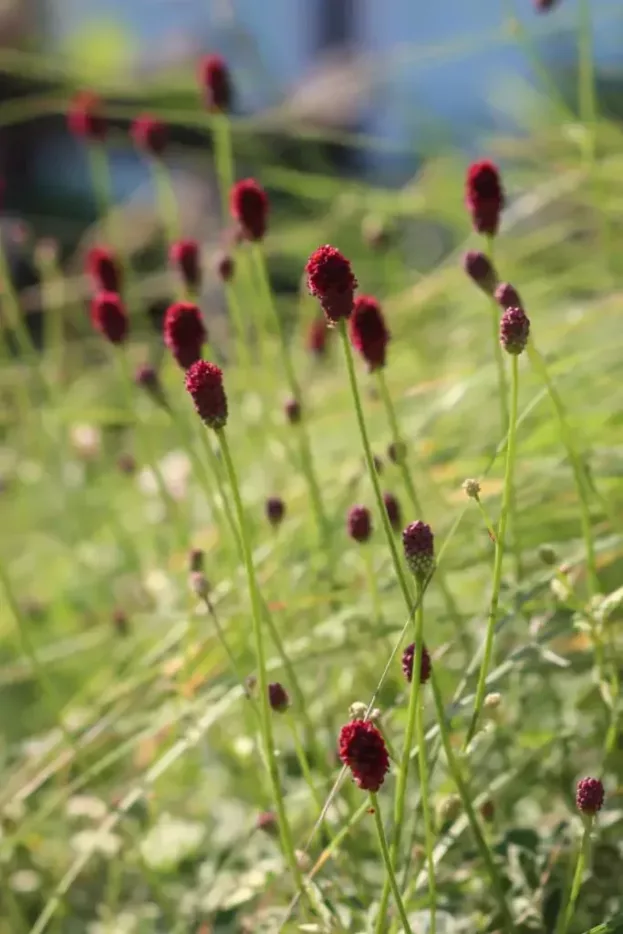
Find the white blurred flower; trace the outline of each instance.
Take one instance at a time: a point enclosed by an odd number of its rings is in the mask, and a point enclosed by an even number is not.
[[[150,868],[164,871],[175,868],[183,861],[197,852],[205,836],[205,828],[203,824],[175,818],[165,813],[149,831],[141,844],[141,853],[146,863]]]
[[[117,855],[122,845],[122,841],[120,837],[108,831],[102,830],[84,830],[74,835],[71,839],[71,846],[77,853],[82,854],[100,853],[104,858],[112,858]]]
[[[186,497],[191,469],[190,460],[184,452],[178,451],[172,451],[163,457],[157,465],[165,487],[171,497],[178,501],[182,500]],[[140,491],[147,495],[158,495],[160,491],[158,478],[152,467],[145,467],[137,474],[137,481]]]
[[[102,438],[100,429],[95,426],[87,424],[78,424],[73,426],[70,431],[70,437],[72,445],[77,455],[86,460],[93,460],[100,454]]]
[[[11,875],[9,882],[12,890],[20,894],[28,894],[37,891],[40,887],[41,883],[41,879],[39,875],[36,871],[27,869],[17,871]]]
[[[95,796],[87,795],[76,795],[67,800],[66,813],[69,818],[85,818],[100,822],[105,816],[107,812],[107,808],[105,802]]]

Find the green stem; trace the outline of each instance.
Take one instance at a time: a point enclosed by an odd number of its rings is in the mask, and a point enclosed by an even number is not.
[[[155,157],[151,162],[151,167],[160,214],[165,230],[166,241],[169,245],[179,239],[180,233],[180,219],[179,206],[170,173],[165,163]]]
[[[252,622],[258,674],[258,688],[260,696],[260,718],[265,758],[273,793],[283,851],[297,888],[304,894],[303,882],[296,858],[291,830],[286,813],[275,754],[271,714],[268,695],[268,684],[264,643],[262,628],[262,614],[260,597],[237,477],[231,456],[225,430],[220,428],[217,433],[235,507],[252,610]]]
[[[412,613],[412,601],[409,586],[397,550],[392,530],[385,510],[377,474],[374,463],[357,383],[353,358],[344,320],[339,325],[353,401],[368,470],[374,491],[378,510],[392,557],[395,571],[408,612]],[[512,921],[491,853],[481,831],[469,798],[469,794],[456,763],[452,747],[449,729],[446,721],[443,701],[433,668],[431,678],[440,733],[449,767],[488,871],[505,920],[505,926],[508,934],[513,931]],[[415,678],[417,687],[420,680]],[[410,745],[405,744],[410,752]]]
[[[430,921],[429,930],[430,934],[436,934],[436,910],[437,900],[434,857],[434,827],[430,804],[430,797],[429,780],[423,712],[424,702],[421,697],[416,706],[416,733],[418,748],[419,775],[421,787],[421,798],[425,829],[425,846],[428,874],[430,910]],[[418,585],[419,603],[416,612],[415,637],[415,645],[412,680],[420,680],[420,675],[423,652],[423,624],[424,620],[423,605],[423,589]]]
[[[516,454],[516,442],[519,384],[518,355],[511,355],[511,385],[510,414],[504,483],[500,518],[495,543],[495,551],[493,571],[492,591],[484,650],[477,687],[473,714],[467,734],[465,746],[469,744],[476,731],[486,691],[486,682],[491,662],[501,585],[506,536],[512,497],[514,467]]]
[[[403,926],[404,931],[408,934],[412,934],[412,929],[409,923],[403,903],[390,856],[383,826],[377,795],[371,792],[370,797],[379,843],[386,873],[386,877],[389,882]]]
[[[578,897],[582,882],[584,871],[590,857],[590,834],[592,826],[592,819],[586,818],[584,824],[584,830],[580,846],[578,852],[575,870],[571,886],[569,890],[566,905],[560,910],[556,930],[556,934],[566,934],[573,916],[576,902]]]
[[[252,244],[252,257],[261,287],[263,304],[275,323],[281,348],[281,356],[291,394],[301,407],[301,419],[297,427],[299,441],[301,466],[304,472],[316,521],[320,543],[326,554],[329,554],[330,535],[319,485],[315,472],[309,440],[306,428],[304,412],[302,408],[301,390],[295,371],[290,350],[281,318],[272,295],[264,254],[259,244]]]
[[[472,804],[468,788],[464,780],[453,750],[448,729],[441,726],[445,721],[444,704],[434,667],[431,673],[431,683],[435,705],[440,727],[440,734],[449,770],[456,787],[482,859],[487,870],[503,921],[504,928],[507,934],[514,934],[514,924],[506,900],[502,883],[493,858],[490,847],[481,828]]]
[[[463,623],[443,571],[439,568],[436,573],[436,580],[444,598],[448,614],[453,620],[458,637],[467,656],[471,650],[469,635]],[[378,369],[377,376],[379,390],[386,412],[396,449],[400,452],[403,444],[399,425],[394,405],[388,389],[383,369]],[[402,455],[399,459],[399,467],[404,485],[412,507],[416,515],[421,516],[423,512],[418,494],[408,465],[406,456]]]

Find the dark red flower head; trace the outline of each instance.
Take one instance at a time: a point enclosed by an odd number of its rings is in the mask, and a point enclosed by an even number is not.
[[[351,342],[356,351],[362,356],[371,372],[384,366],[386,361],[386,351],[389,338],[389,334],[379,302],[371,296],[360,296],[354,302],[353,311],[349,321],[349,330]]]
[[[209,54],[202,59],[199,66],[199,79],[208,110],[226,112],[230,109],[232,94],[231,80],[229,70],[225,61],[219,54]]]
[[[269,209],[268,198],[263,188],[253,179],[249,178],[236,183],[231,189],[230,198],[230,212],[243,234],[245,239],[252,241],[260,241],[266,234]]]
[[[534,0],[534,5],[537,12],[546,12],[553,8],[559,0]]]
[[[360,543],[367,542],[371,535],[372,531],[372,523],[370,511],[365,506],[355,505],[349,510],[347,518],[347,527],[349,536],[356,541]]]
[[[214,269],[219,279],[223,282],[228,282],[232,280],[235,272],[235,263],[233,258],[228,252],[218,252],[214,259]]]
[[[301,405],[296,399],[292,398],[285,401],[284,408],[285,414],[290,424],[298,424],[301,419]]]
[[[121,292],[122,279],[121,272],[116,258],[112,250],[104,246],[95,246],[89,250],[87,257],[87,268],[96,288],[106,291]]]
[[[201,358],[202,347],[207,339],[207,333],[199,307],[191,302],[176,302],[167,309],[164,321],[164,342],[180,366],[185,370]]]
[[[106,137],[108,129],[108,122],[101,112],[101,102],[96,94],[86,91],[78,94],[70,104],[67,117],[69,130],[74,136],[91,141],[102,142]]]
[[[383,499],[386,511],[390,524],[395,531],[398,531],[402,525],[402,518],[400,506],[398,501],[394,494],[387,492],[383,494]]]
[[[269,704],[272,709],[277,712],[285,712],[290,705],[290,699],[288,694],[282,684],[277,682],[268,685]]]
[[[357,281],[352,271],[350,263],[338,249],[328,244],[318,248],[309,258],[305,268],[309,292],[319,300],[329,324],[334,325],[341,319],[348,319],[353,311],[354,297]]]
[[[178,270],[183,281],[187,288],[194,290],[198,289],[201,284],[201,275],[200,252],[199,244],[196,240],[188,239],[184,239],[173,243],[170,248],[170,260],[172,265]]]
[[[402,658],[402,667],[405,678],[410,683],[412,679],[415,650],[415,645],[413,642],[404,650]],[[432,665],[430,655],[425,645],[423,644],[420,668],[420,684],[426,684],[430,678]]]
[[[468,170],[466,185],[466,205],[471,214],[474,227],[478,233],[493,235],[497,234],[501,212],[505,204],[505,198],[498,167],[488,159],[471,164]]]
[[[523,305],[519,295],[515,288],[510,283],[500,283],[495,291],[495,298],[500,307],[505,310],[512,307],[523,307]]]
[[[530,327],[530,321],[521,307],[512,307],[505,310],[500,322],[500,341],[506,352],[512,355],[517,355],[522,353],[526,346],[529,337]]]
[[[223,428],[227,421],[228,415],[228,409],[227,400],[223,385],[223,375],[221,369],[215,364],[202,360],[198,360],[190,366],[186,374],[185,383],[186,388],[192,398],[197,412],[206,425],[216,430]]]
[[[325,356],[327,345],[327,326],[324,318],[316,318],[310,324],[307,332],[306,343],[307,349],[315,356],[319,358]]]
[[[576,791],[576,803],[577,807],[580,812],[589,816],[594,816],[601,809],[604,799],[604,788],[602,782],[598,779],[590,777],[586,777],[578,781]]]
[[[267,498],[265,505],[266,516],[272,526],[278,526],[283,520],[285,516],[285,506],[284,501],[279,497],[276,496]]]
[[[465,254],[464,261],[464,270],[474,283],[489,295],[493,295],[497,282],[497,276],[495,270],[487,256],[483,253],[478,251],[470,251]]]
[[[161,121],[147,114],[143,114],[136,118],[132,125],[131,132],[132,137],[135,144],[139,149],[153,156],[161,156],[167,147],[168,141],[168,131],[166,125]]]
[[[434,553],[434,536],[429,525],[421,521],[416,521],[407,526],[403,531],[403,544],[405,556],[410,569],[415,576],[421,580],[426,579],[432,572],[435,566]]]
[[[93,297],[91,304],[91,318],[94,328],[113,344],[122,344],[127,337],[129,326],[127,313],[120,297],[117,293],[110,291],[101,291]]]
[[[389,769],[389,758],[384,739],[380,732],[370,721],[354,720],[342,726],[339,737],[339,757],[343,764],[349,768],[358,787],[364,790],[375,792],[379,790]]]
[[[204,571],[204,550],[197,548],[192,548],[189,553],[189,569],[191,573],[198,573]]]

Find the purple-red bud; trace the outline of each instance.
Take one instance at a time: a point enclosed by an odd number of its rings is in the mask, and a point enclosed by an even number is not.
[[[221,429],[225,426],[228,416],[228,409],[227,400],[223,384],[223,375],[221,369],[216,365],[207,361],[199,360],[191,365],[186,374],[185,383],[186,388],[192,398],[197,412],[205,424],[215,430]]]
[[[269,209],[269,201],[265,191],[252,177],[236,183],[232,188],[230,194],[230,213],[238,225],[245,239],[252,241],[258,241],[263,239],[266,233]]]
[[[476,232],[492,236],[496,234],[499,226],[500,216],[505,204],[505,197],[498,168],[494,163],[488,160],[483,160],[471,164],[467,172],[465,199],[466,205],[471,215]]]
[[[476,285],[489,295],[493,295],[495,289],[497,284],[497,276],[493,266],[488,258],[484,253],[477,251],[470,251],[465,254],[464,261],[464,269],[466,273]]]
[[[204,57],[199,63],[199,82],[204,95],[206,106],[209,111],[226,112],[230,109],[232,94],[231,80],[229,70],[225,61],[220,55],[211,54]]]
[[[434,550],[434,536],[429,525],[421,521],[416,521],[407,526],[403,531],[403,546],[406,559],[412,573],[421,581],[429,577],[435,567]]]
[[[359,296],[354,302],[353,311],[349,319],[349,334],[352,345],[367,364],[370,372],[374,371],[384,366],[386,361],[386,351],[389,338],[389,334],[379,302],[371,296]]]
[[[500,342],[505,351],[512,355],[518,355],[522,353],[526,346],[528,341],[530,329],[530,322],[526,314],[522,308],[518,307],[511,307],[506,310],[502,316],[500,323]]]
[[[143,114],[136,118],[131,127],[131,136],[137,148],[152,156],[159,157],[164,153],[168,143],[168,131],[166,125],[161,121],[147,114]]]
[[[357,281],[352,271],[350,263],[338,249],[328,244],[318,248],[309,258],[305,268],[309,292],[319,300],[329,324],[334,325],[342,319],[348,319],[353,311],[354,301],[354,293],[357,286]]]
[[[349,510],[347,518],[347,528],[349,536],[354,540],[360,543],[364,543],[368,541],[372,533],[372,521],[370,511],[366,506],[356,505]]]
[[[124,342],[128,334],[129,324],[126,310],[119,295],[110,291],[101,291],[93,297],[91,304],[91,318],[94,328],[113,344],[117,345]]]

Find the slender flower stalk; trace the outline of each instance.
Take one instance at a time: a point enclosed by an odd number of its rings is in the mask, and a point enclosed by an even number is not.
[[[508,934],[514,929],[504,894],[491,852],[481,830],[470,800],[469,791],[460,773],[452,747],[448,725],[446,720],[442,697],[434,673],[431,678],[440,732],[450,772],[456,785],[490,878],[505,921],[505,928]],[[369,440],[356,378],[353,358],[343,319],[339,324],[353,400],[369,475],[374,489],[378,511],[382,518],[382,522],[398,582],[409,613],[413,612],[413,602],[406,576],[401,563],[391,526],[387,517]],[[377,932],[384,931],[383,922],[380,927],[377,919]],[[413,708],[413,722],[416,714]]]
[[[424,724],[424,705],[423,698],[418,698],[416,705],[416,735],[418,747],[418,755],[419,775],[421,787],[421,799],[425,831],[425,846],[428,875],[430,921],[429,928],[430,934],[436,934],[436,915],[437,897],[434,858],[434,844],[435,836],[433,816],[431,810],[428,766]],[[413,694],[413,682],[422,681],[421,671],[424,648],[423,635],[424,614],[423,607],[424,592],[420,582],[418,582],[418,606],[416,612],[416,618],[414,652],[414,665],[411,682]]]
[[[516,453],[516,441],[519,386],[518,356],[514,353],[511,357],[511,389],[508,442],[506,450],[506,459],[504,484],[500,517],[495,542],[492,589],[483,657],[480,669],[472,718],[464,744],[467,746],[476,732],[486,692],[486,680],[490,668],[502,577],[503,564],[513,485],[513,477]]]
[[[258,676],[258,684],[264,753],[271,783],[273,796],[276,809],[283,851],[298,890],[303,891],[303,883],[296,857],[291,829],[287,817],[275,755],[271,713],[269,701],[265,652],[262,628],[262,609],[246,522],[237,477],[224,428],[223,424],[216,430],[234,502],[252,610],[252,621]]]
[[[278,333],[281,349],[281,355],[291,396],[299,405],[302,411],[302,395],[281,317],[273,299],[264,256],[260,244],[255,242],[252,246],[252,258],[260,286],[262,298],[267,314],[272,317]],[[329,528],[324,508],[321,491],[314,467],[311,447],[303,415],[298,423],[297,431],[300,450],[300,461],[306,480],[314,513],[321,546],[329,553],[330,543]]]
[[[379,368],[376,372],[377,381],[380,395],[384,405],[392,436],[394,450],[402,452],[397,461],[404,486],[415,514],[423,515],[421,504],[404,451],[404,446],[394,405],[388,388],[383,368]],[[457,606],[443,571],[437,570],[436,579],[445,601],[448,614],[453,621],[459,638],[467,655],[471,649],[469,636],[464,626]]]
[[[597,812],[601,809],[604,798],[604,790],[600,779],[585,778],[578,782],[576,796],[576,803],[581,815],[583,823],[583,832],[577,856],[575,869],[571,885],[567,894],[566,903],[561,907],[556,928],[556,934],[566,934],[572,920],[585,869],[590,862],[590,851],[591,833]]]
[[[398,885],[383,826],[383,824],[376,793],[372,792],[370,794],[371,807],[374,817],[376,829],[386,874],[386,878],[393,894],[405,934],[412,934],[412,929],[409,922],[402,899]]]

